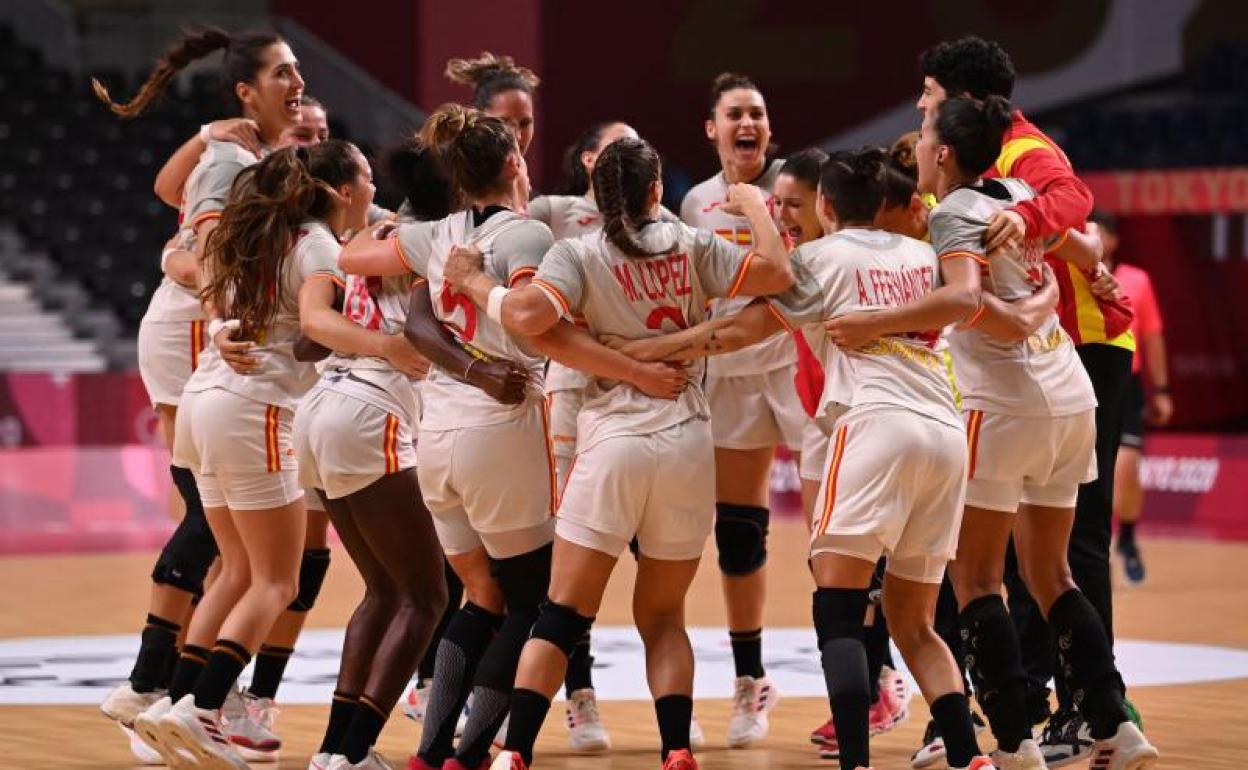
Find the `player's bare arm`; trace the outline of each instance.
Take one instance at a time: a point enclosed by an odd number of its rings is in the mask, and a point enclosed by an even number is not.
[[[181,205],[186,182],[207,147],[207,142],[197,133],[174,152],[157,174],[154,184],[154,192],[161,201],[176,209]],[[233,142],[259,157],[261,150],[258,124],[253,120],[245,118],[232,118],[215,121],[209,125],[209,136],[212,140]]]
[[[359,231],[343,248],[339,256],[339,268],[347,274],[383,277],[401,275],[411,272],[400,253],[397,236],[392,234],[387,237],[377,237],[384,232],[390,232],[391,224],[386,220],[382,220]]]
[[[871,311],[858,311],[835,317],[825,323],[829,338],[840,347],[851,350],[860,348],[882,336],[940,329],[952,323],[975,323],[984,307],[980,281],[981,256],[964,253],[957,253],[941,260],[942,286],[916,301],[900,306],[883,308]]]
[[[1007,342],[1019,342],[1036,332],[1055,310],[1060,294],[1052,269],[1044,265],[1044,283],[1031,296],[1012,302],[1007,302],[987,292],[983,293],[984,311],[977,325],[980,330],[991,337]]]
[[[734,352],[759,342],[785,329],[764,300],[758,300],[736,315],[709,319],[690,328],[659,337],[631,340],[612,335],[605,335],[600,339],[608,346],[640,361],[690,361],[711,356]]]
[[[458,379],[480,389],[502,404],[519,404],[525,400],[529,377],[526,371],[513,361],[481,359],[465,350],[446,327],[437,320],[427,283],[421,281],[412,288],[409,307],[403,333],[414,348],[442,369]]]
[[[401,334],[388,334],[367,329],[351,321],[333,307],[335,283],[328,275],[313,275],[303,282],[299,296],[300,331],[310,339],[326,347],[343,353],[370,356],[385,359],[397,370],[411,377],[423,377],[429,367],[429,361],[418,353]]]

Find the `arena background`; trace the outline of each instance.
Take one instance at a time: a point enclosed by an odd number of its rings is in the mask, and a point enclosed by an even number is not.
[[[0,714],[4,735],[24,735],[23,754],[0,758],[2,767],[124,767],[126,753],[104,720],[85,706],[55,712],[37,704],[97,702],[135,642],[152,554],[170,532],[168,460],[135,368],[134,332],[159,277],[159,252],[176,217],[151,194],[151,179],[172,150],[206,121],[225,114],[202,67],[190,69],[150,115],[121,123],[89,95],[91,74],[128,95],[183,23],[215,23],[231,29],[274,26],[287,37],[303,65],[308,92],[326,104],[334,133],[357,141],[378,159],[439,103],[469,96],[442,76],[446,59],[487,50],[511,55],[540,74],[536,139],[528,155],[537,191],[554,185],[563,148],[591,122],[624,119],[663,152],[669,206],[715,169],[702,129],[710,78],[726,68],[751,73],[765,93],[780,155],[814,144],[830,149],[886,142],[917,126],[918,52],[937,41],[969,32],[997,40],[1011,53],[1020,74],[1014,102],[1064,147],[1102,208],[1120,216],[1122,260],[1149,270],[1164,317],[1176,417],[1168,428],[1151,431],[1146,444],[1144,542],[1153,573],[1120,601],[1128,682],[1144,676],[1162,748],[1206,767],[1234,767],[1248,746],[1236,700],[1248,695],[1248,593],[1239,577],[1248,532],[1248,202],[1248,5],[1234,0],[1015,0],[914,0],[902,3],[819,2],[810,0],[634,0],[626,4],[545,0],[372,0],[348,5],[316,1],[5,0],[0,6],[0,585]],[[796,524],[777,535],[793,574],[773,578],[768,623],[791,627],[794,637],[775,648],[801,670],[809,586]],[[771,739],[772,753],[712,755],[708,767],[812,764],[803,731],[819,719],[818,693],[795,680],[788,687],[808,700]],[[325,629],[307,659],[329,658],[358,588],[345,555],[338,553],[327,596],[310,623]],[[103,650],[117,658],[93,671],[41,672],[59,643],[69,656]],[[693,618],[707,627],[722,625],[722,603],[708,557]],[[782,460],[773,474],[774,509],[797,515],[796,476]],[[637,709],[632,731],[642,747],[653,735],[645,693],[625,689],[614,695]],[[308,703],[323,703],[333,666],[298,673]],[[397,716],[386,733],[400,758],[416,733]],[[323,711],[294,709],[294,722],[310,736],[318,732]],[[913,728],[886,743],[901,763],[918,739]],[[609,622],[627,624],[624,569]],[[620,628],[619,680],[627,685],[629,636]],[[707,697],[726,698],[722,680],[700,671]],[[1139,649],[1140,641],[1213,647]],[[53,733],[29,732],[31,720],[54,720]],[[286,767],[311,750],[311,737],[294,748]],[[698,709],[714,732],[717,702]],[[1224,745],[1212,763],[1201,734]],[[706,633],[711,659],[722,634]],[[396,202],[383,177],[379,198]]]

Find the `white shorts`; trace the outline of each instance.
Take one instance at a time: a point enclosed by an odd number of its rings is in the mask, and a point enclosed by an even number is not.
[[[233,510],[253,510],[277,508],[300,499],[305,493],[298,480],[297,464],[291,438],[293,414],[290,410],[252,400],[220,388],[184,393],[176,422],[172,464],[190,469],[194,473],[205,508],[227,507]]]
[[[1095,450],[1096,430],[1094,409],[1063,417],[1021,417],[970,410],[965,412],[970,453],[966,505],[995,511],[1016,512],[1020,503],[1056,508],[1073,508],[1076,504],[1079,486],[1097,478]]]
[[[793,451],[800,451],[804,425],[810,420],[803,408],[795,387],[796,363],[766,373],[733,377],[708,376],[706,389],[711,415],[711,424],[715,447],[740,450],[767,448],[783,444]]]
[[[967,458],[965,433],[960,429],[903,408],[882,407],[846,413],[836,424],[825,469],[825,477],[814,505],[811,554],[832,552],[876,562],[883,553],[889,554],[889,572],[900,578],[916,582],[940,583],[947,563],[955,557],[964,499]]]
[[[338,499],[360,491],[384,476],[415,467],[416,461],[412,427],[415,421],[414,398],[401,399],[373,385],[344,378],[351,375],[326,375],[305,397],[297,408],[294,421],[294,441],[299,464],[301,483],[324,491],[329,499]],[[411,393],[410,384],[398,382]],[[389,404],[386,409],[379,402]]]
[[[549,410],[551,435],[554,453],[557,458],[568,459],[575,457],[577,444],[577,420],[585,398],[585,390],[581,388],[551,391],[546,394],[546,402]]]
[[[139,372],[153,406],[162,404],[175,406],[179,404],[186,383],[198,364],[199,357],[208,343],[205,321],[150,321],[145,318],[140,323],[137,341],[137,352]]]
[[[699,558],[714,524],[715,499],[713,443],[710,428],[705,419],[696,418],[655,433],[608,438],[578,454],[560,503],[556,531],[562,539],[617,557],[636,535],[642,556],[664,560],[687,560]]]
[[[527,553],[547,544],[553,539],[555,472],[543,402],[537,402],[518,421],[446,431],[420,431],[416,452],[419,483],[443,548],[448,555],[459,555],[483,546],[491,558],[500,559]]]
[[[830,444],[830,435],[824,432],[818,421],[811,419],[803,428],[800,456],[799,477],[805,481],[821,482],[824,477],[828,448]]]

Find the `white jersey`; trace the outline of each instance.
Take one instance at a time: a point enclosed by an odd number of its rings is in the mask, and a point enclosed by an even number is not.
[[[531,407],[530,400],[542,398],[542,370],[545,360],[525,348],[500,325],[478,309],[468,296],[453,290],[442,274],[451,247],[471,243],[484,253],[484,272],[506,286],[534,274],[553,240],[548,226],[505,209],[497,209],[478,225],[473,222],[479,215],[470,210],[456,213],[436,222],[400,224],[396,244],[402,259],[412,271],[427,277],[436,317],[472,352],[490,359],[509,359],[529,370],[531,387],[527,402],[517,405],[501,404],[477,388],[462,382],[434,365],[423,386],[425,408],[420,429],[438,431],[484,426],[517,420]]]
[[[659,257],[631,258],[612,245],[601,232],[558,242],[546,255],[533,283],[555,300],[567,316],[583,316],[593,334],[613,334],[628,339],[656,337],[702,322],[707,299],[731,297],[742,279],[748,252],[707,231],[696,230],[681,223],[650,222],[638,234],[638,242],[650,251],[664,251]],[[596,378],[589,386],[578,420],[578,454],[611,437],[651,434],[696,417],[709,418],[708,405],[699,384],[703,368],[699,362],[690,370],[690,386],[675,400],[653,399],[626,383]]]
[[[558,240],[577,237],[600,230],[602,226],[601,214],[594,200],[588,195],[543,195],[532,200],[529,205],[528,213],[530,217],[550,226],[554,239]],[[547,392],[580,389],[588,385],[592,377],[551,360],[545,383]],[[676,217],[665,208],[661,208],[660,221],[679,221]]]
[[[1018,343],[1002,342],[974,328],[955,332],[950,339],[956,377],[966,409],[1026,417],[1065,416],[1095,408],[1096,401],[1091,382],[1075,351],[1075,347],[1054,312],[1030,338]],[[1036,238],[1017,246],[1003,247],[985,257],[983,243],[988,223],[997,212],[1035,196],[1031,188],[1022,180],[1007,178],[983,180],[973,187],[962,187],[949,194],[931,213],[928,221],[932,244],[941,258],[957,255],[970,256],[982,264],[982,289],[1008,302],[1030,296],[1043,282],[1044,244]]]
[[[681,206],[681,221],[692,227],[711,231],[729,242],[748,249],[754,244],[754,236],[745,217],[725,213],[721,208],[727,202],[728,184],[722,172],[693,187],[686,195]],[[795,364],[798,358],[794,341],[779,335],[742,350],[712,358],[708,364],[708,371],[711,376],[741,376],[764,373]],[[777,159],[770,164],[761,176],[751,182],[766,192],[769,209],[773,201],[772,195],[776,179],[785,161]],[[741,297],[734,300],[712,302],[712,315],[719,316],[736,314],[752,301],[752,297]]]
[[[316,382],[317,373],[313,364],[295,360],[292,347],[300,335],[298,296],[304,282],[314,276],[324,276],[341,284],[341,276],[337,264],[340,245],[332,232],[322,221],[307,221],[298,229],[294,245],[281,262],[276,314],[271,325],[260,333],[251,352],[258,360],[257,370],[247,375],[236,374],[224,361],[215,347],[209,347],[201,358],[199,366],[186,384],[185,392],[197,392],[219,388],[265,404],[292,409],[300,397]]]
[[[180,235],[178,248],[192,250],[195,244],[195,228],[204,221],[219,216],[225,206],[233,182],[241,170],[257,162],[259,158],[235,144],[211,140],[186,182],[182,204],[179,211]],[[152,297],[145,317],[150,321],[166,322],[203,320],[207,317],[200,301],[198,287],[184,287],[165,275]]]
[[[903,305],[925,296],[940,286],[940,267],[933,248],[920,241],[880,230],[846,229],[800,246],[790,257],[796,281],[794,287],[770,300],[792,326],[803,326],[812,336],[821,337],[824,320],[851,312]],[[820,344],[825,369],[838,375],[827,377],[821,412],[834,415],[842,407],[894,406],[903,408],[961,429],[962,421],[941,353],[945,346],[939,330],[882,337],[861,350],[845,353],[830,344]]]

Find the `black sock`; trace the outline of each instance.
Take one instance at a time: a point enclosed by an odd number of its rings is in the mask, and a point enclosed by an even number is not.
[[[966,665],[975,686],[977,697],[1001,749],[1008,752],[1016,752],[1021,741],[1032,737],[1026,702],[1026,682],[1017,632],[1000,595],[987,595],[971,601],[960,613]]]
[[[1134,544],[1135,539],[1135,522],[1131,522],[1119,521],[1118,537],[1120,545]]]
[[[689,750],[691,746],[689,734],[693,708],[691,696],[675,694],[658,698],[654,703],[661,741],[661,758],[664,762],[671,751],[684,749]]]
[[[1074,702],[1087,721],[1093,738],[1099,740],[1111,737],[1116,733],[1118,726],[1128,719],[1123,699],[1123,683],[1114,663],[1112,649],[1100,617],[1086,597],[1078,589],[1072,589],[1058,598],[1050,609],[1048,619],[1056,638],[1059,664],[1057,674],[1066,680]]]
[[[813,595],[813,616],[837,739],[840,750],[839,761],[842,770],[851,770],[869,765],[869,724],[870,692],[866,654],[863,643],[863,624],[869,602],[867,589],[818,588]]]
[[[219,709],[241,673],[250,661],[251,655],[247,649],[234,641],[222,638],[218,640],[210,654],[202,675],[194,690],[196,706],[203,709]]]
[[[292,648],[272,646],[263,644],[255,658],[255,664],[251,681],[248,687],[248,692],[259,698],[275,698],[287,665],[293,652]]]
[[[323,740],[317,753],[334,754],[341,754],[342,741],[357,709],[358,696],[351,695],[335,691],[331,704],[329,717]]]
[[[194,645],[187,644],[182,647],[178,660],[170,679],[168,695],[175,704],[186,695],[192,692],[204,670],[211,652],[205,648]]]
[[[350,724],[346,729],[340,744],[342,753],[354,764],[363,761],[368,754],[369,750],[376,742],[389,716],[376,704],[366,696],[361,696],[352,716]]]
[[[167,687],[171,661],[177,657],[176,641],[181,628],[180,624],[161,618],[153,614],[148,614],[141,636],[141,646],[129,679],[134,692],[146,693]]]
[[[762,628],[753,630],[741,631],[730,631],[730,640],[736,673],[736,677],[749,676],[757,679],[765,675],[761,657],[762,644],[761,642]]]
[[[435,665],[437,650],[451,620],[459,610],[463,599],[464,587],[462,582],[447,562],[444,566],[444,572],[447,586],[448,600],[446,608],[436,627],[418,667],[417,678],[417,685],[422,686],[433,677]]]
[[[949,767],[967,767],[979,752],[969,707],[969,699],[964,693],[949,693],[936,699],[931,705],[930,710],[932,718],[936,723],[939,735],[943,738],[946,748]]]
[[[418,756],[431,766],[438,767],[451,755],[455,727],[470,689],[477,666],[485,649],[503,621],[503,616],[497,615],[469,602],[453,617],[440,644],[418,752]]]
[[[571,694],[579,690],[593,688],[592,677],[593,658],[591,654],[591,647],[590,634],[587,632],[576,645],[569,657],[565,681],[565,693],[570,698]]]
[[[868,680],[871,702],[876,703],[880,696],[879,689],[881,672],[889,652],[889,636],[888,629],[883,617],[882,605],[877,603],[874,607],[873,620],[872,624],[864,628],[864,647],[867,660]]]
[[[518,752],[527,765],[532,764],[533,747],[550,708],[550,700],[538,692],[522,688],[517,688],[512,691],[509,724],[504,746],[506,750]]]

